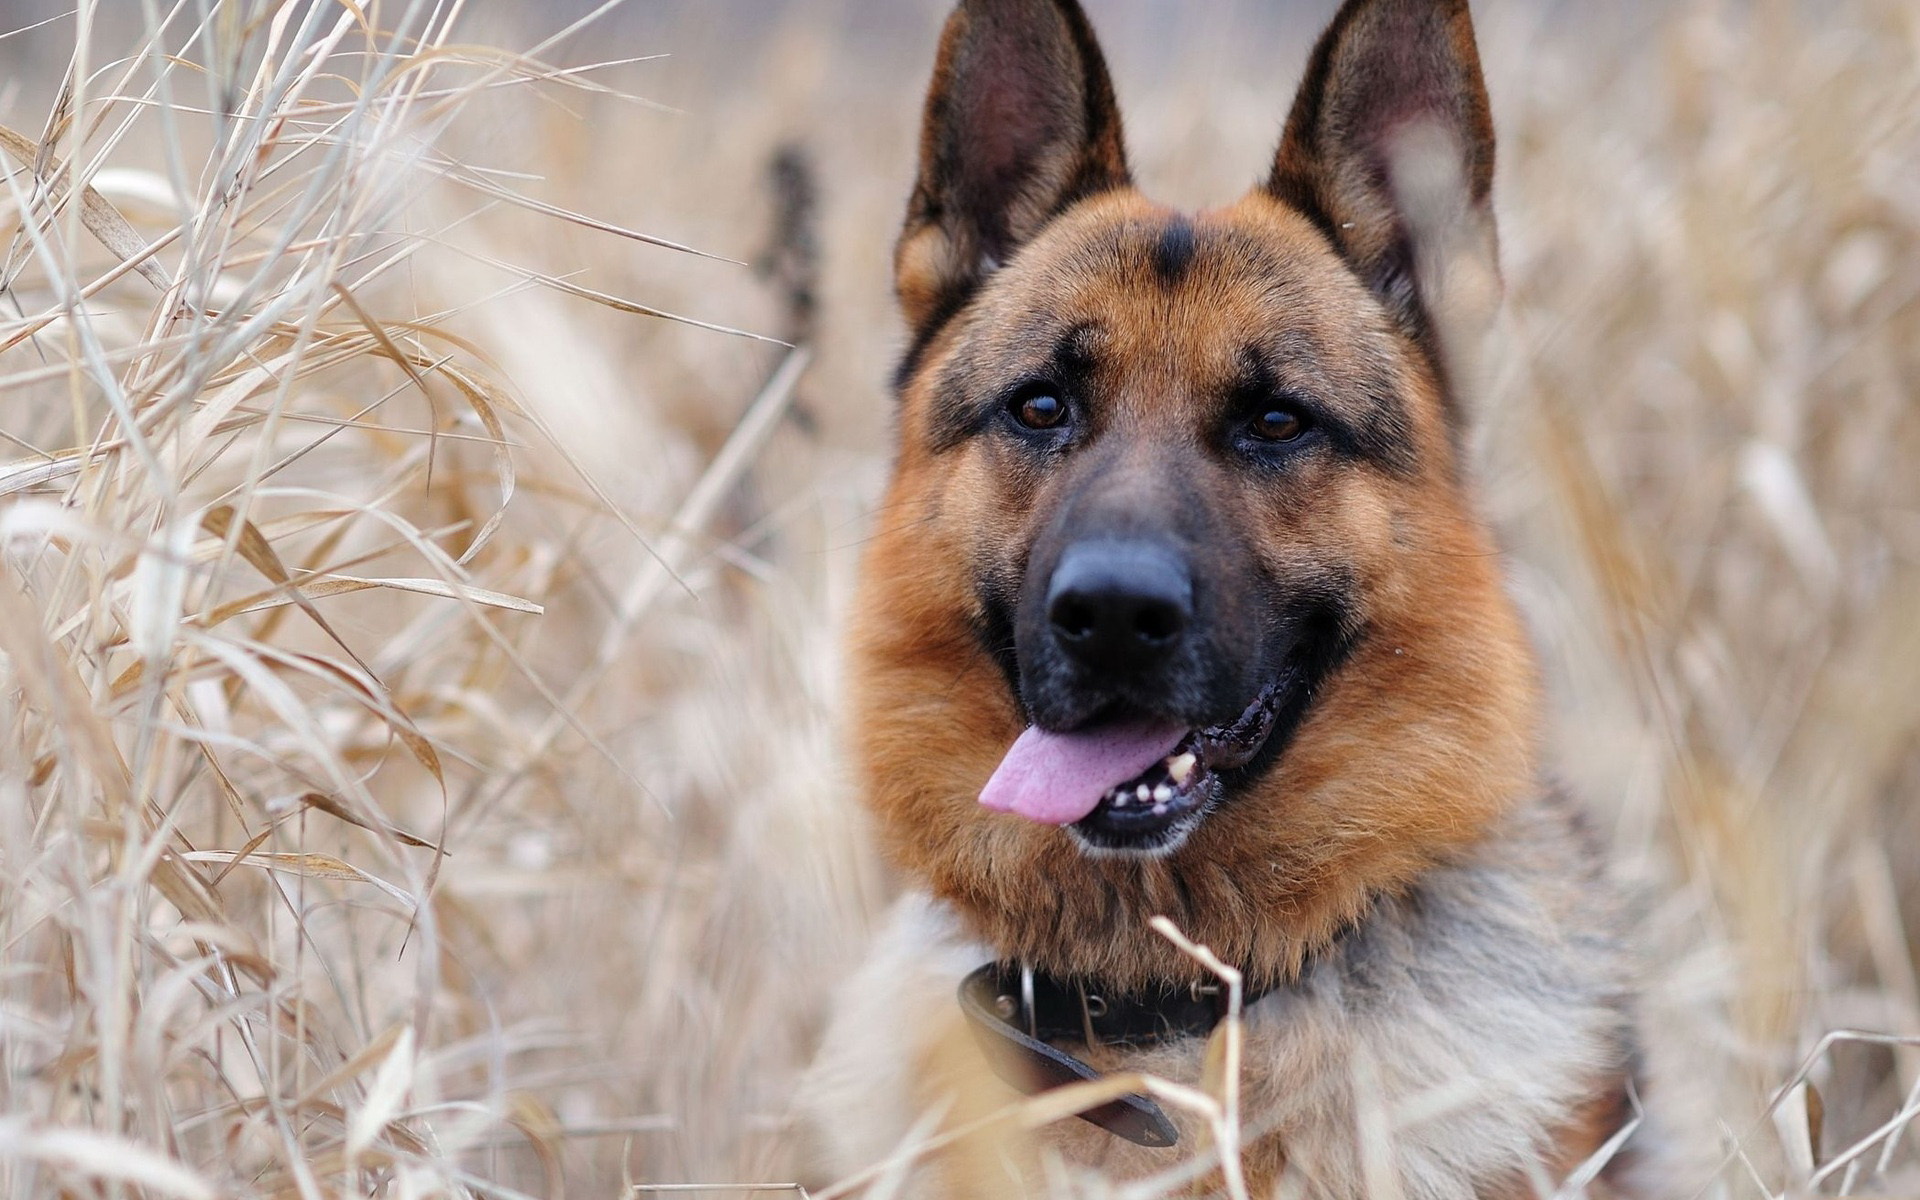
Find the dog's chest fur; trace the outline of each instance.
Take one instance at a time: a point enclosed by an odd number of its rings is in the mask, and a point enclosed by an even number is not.
[[[1600,1087],[1627,1079],[1634,1055],[1625,989],[1632,975],[1620,949],[1622,915],[1563,802],[1545,797],[1523,807],[1467,859],[1429,873],[1405,896],[1379,901],[1367,919],[1313,959],[1298,982],[1261,998],[1247,1013],[1242,1071],[1246,1163],[1257,1195],[1284,1174],[1308,1196],[1351,1196],[1390,1186],[1412,1199],[1533,1193],[1511,1164],[1542,1161],[1541,1185],[1568,1167],[1557,1141]],[[806,1089],[806,1103],[835,1167],[849,1170],[882,1160],[942,1105],[941,1080],[973,1053],[953,1001],[960,978],[992,955],[970,939],[947,908],[915,893],[901,900],[866,967],[844,990],[822,1054]],[[1183,1135],[1177,1151],[1146,1151],[1078,1120],[1057,1124],[1043,1136],[1065,1161],[1124,1178],[1166,1169],[1205,1140],[1192,1116],[1170,1110]],[[1190,1039],[1141,1050],[1069,1048],[1105,1069],[1137,1069],[1190,1085],[1199,1079],[1203,1042]],[[904,1193],[931,1200],[943,1194],[1005,1195],[1008,1183],[951,1188],[927,1177]],[[994,1083],[993,1103],[1015,1099]]]

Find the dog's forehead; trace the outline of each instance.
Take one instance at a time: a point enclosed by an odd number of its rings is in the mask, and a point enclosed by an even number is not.
[[[980,350],[1016,357],[1045,347],[1050,354],[1069,333],[1088,357],[1137,368],[1231,371],[1250,349],[1302,358],[1338,358],[1386,339],[1386,324],[1376,303],[1309,220],[1277,201],[1257,194],[1229,207],[1192,213],[1176,211],[1127,191],[1081,205],[1051,225],[998,275],[979,300],[974,326]]]
[[[960,445],[1018,389],[1043,382],[1066,389],[1101,428],[1183,437],[1216,426],[1233,405],[1257,397],[1283,395],[1306,402],[1379,450],[1377,459],[1403,471],[1437,441],[1440,419],[1428,371],[1384,308],[1310,220],[1261,192],[1225,209],[1182,214],[1126,190],[1084,201],[1057,219],[984,283],[931,355],[902,378],[910,428],[935,452]]]

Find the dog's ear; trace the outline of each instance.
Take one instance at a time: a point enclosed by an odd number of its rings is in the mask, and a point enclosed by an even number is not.
[[[1495,158],[1494,133],[1467,0],[1348,0],[1317,44],[1284,133],[1267,188],[1318,222],[1360,276],[1410,332],[1422,339],[1446,335],[1443,325],[1465,304],[1489,317],[1498,296],[1497,254],[1490,194]]]
[[[927,334],[964,301],[978,283],[1073,201],[1129,182],[1119,112],[1101,52],[1077,0],[961,0],[946,25],[923,119],[918,178],[896,255],[896,283],[904,313],[915,334]]]

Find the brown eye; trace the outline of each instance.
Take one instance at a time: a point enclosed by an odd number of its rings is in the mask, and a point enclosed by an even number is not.
[[[1282,408],[1272,408],[1261,413],[1251,421],[1251,430],[1254,436],[1263,441],[1276,442],[1287,442],[1299,438],[1306,430],[1306,423],[1298,413]]]
[[[1065,423],[1068,413],[1067,405],[1059,397],[1047,392],[1036,392],[1017,398],[1011,405],[1012,413],[1022,426],[1035,430],[1053,430]]]

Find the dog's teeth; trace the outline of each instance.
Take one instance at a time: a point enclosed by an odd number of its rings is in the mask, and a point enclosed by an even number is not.
[[[1160,805],[1164,806],[1173,798],[1174,792],[1172,787],[1163,784],[1156,787],[1153,792],[1153,799]]]
[[[1166,815],[1168,808],[1168,804],[1163,803],[1154,805],[1151,814],[1157,817]]]
[[[1146,784],[1142,784],[1137,787],[1136,793],[1138,800],[1143,803],[1147,802],[1153,798],[1153,791],[1152,787]]]
[[[1184,786],[1192,775],[1197,763],[1197,757],[1191,753],[1183,753],[1167,761],[1167,768],[1176,786]]]

